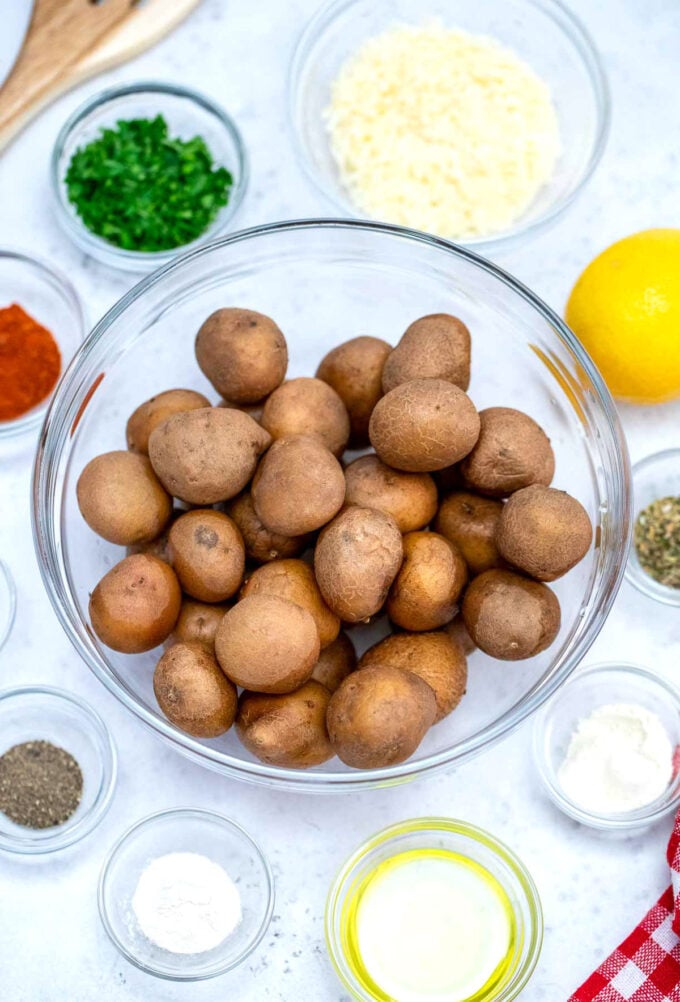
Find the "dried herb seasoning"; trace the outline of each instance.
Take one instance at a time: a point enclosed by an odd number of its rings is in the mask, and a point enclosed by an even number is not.
[[[81,801],[83,786],[82,772],[75,758],[65,750],[45,740],[36,740],[14,745],[0,757],[0,811],[17,824],[34,829],[50,828],[65,823],[76,810]]]
[[[647,574],[663,585],[674,588],[680,588],[680,496],[669,496],[656,500],[649,505],[638,515],[634,529],[634,543],[640,565]]]
[[[228,203],[233,177],[225,167],[217,167],[204,139],[199,136],[186,140],[170,136],[168,124],[162,115],[150,119],[119,120],[114,128],[103,129],[99,137],[74,152],[66,173],[65,182],[68,198],[85,225],[90,231],[122,249],[141,252],[158,252],[172,249],[191,243],[206,231],[221,208]]]

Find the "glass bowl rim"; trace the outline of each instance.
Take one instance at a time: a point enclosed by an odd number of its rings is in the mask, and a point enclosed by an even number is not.
[[[587,163],[575,184],[562,198],[554,202],[539,217],[524,223],[517,223],[503,233],[459,239],[461,245],[481,253],[492,255],[513,246],[520,240],[536,235],[560,216],[578,196],[593,175],[604,153],[611,128],[612,106],[611,92],[603,61],[592,37],[576,14],[560,0],[524,0],[526,6],[537,8],[549,17],[573,45],[587,74],[594,99],[596,124],[595,133]],[[289,66],[287,88],[288,122],[296,158],[307,179],[334,210],[353,217],[358,211],[349,198],[342,197],[335,188],[322,179],[310,161],[298,127],[297,109],[300,90],[300,78],[306,64],[310,49],[322,33],[332,28],[338,16],[349,8],[368,0],[327,0],[314,13],[298,37]]]
[[[619,504],[624,549],[630,537],[629,459],[626,442],[616,407],[603,380],[581,344],[557,313],[521,282],[478,254],[444,239],[395,225],[360,220],[313,218],[270,223],[238,231],[185,253],[141,280],[100,319],[77,354],[49,407],[36,453],[32,481],[32,529],[41,575],[55,612],[80,657],[120,702],[181,752],[215,770],[255,782],[293,790],[321,792],[353,790],[388,785],[451,768],[452,761],[462,762],[507,735],[548,699],[586,654],[608,615],[623,578],[625,559],[607,570],[606,584],[601,584],[597,618],[592,621],[590,634],[579,637],[572,650],[562,658],[559,671],[554,670],[541,693],[528,692],[520,709],[512,708],[477,734],[460,743],[454,755],[449,748],[419,761],[410,760],[387,768],[327,774],[269,766],[223,753],[181,732],[126,693],[82,641],[77,632],[81,617],[68,615],[69,595],[61,596],[57,554],[49,509],[47,483],[56,445],[49,439],[59,434],[65,420],[61,404],[67,385],[105,336],[109,327],[136,301],[177,270],[214,251],[258,237],[307,230],[342,230],[396,238],[437,248],[492,275],[531,306],[573,354],[587,376],[615,447],[616,465],[612,474],[619,484],[609,505]]]
[[[631,543],[625,571],[625,577],[638,591],[647,597],[665,605],[674,606],[680,606],[680,588],[674,588],[666,586],[655,580],[640,567],[635,558],[634,543]],[[658,464],[664,463],[669,460],[676,460],[678,467],[678,481],[680,485],[680,448],[669,448],[652,453],[632,464],[631,473],[634,497],[636,478]],[[633,512],[633,521],[639,513]]]
[[[671,681],[647,668],[636,663],[611,661],[594,664],[575,673],[543,707],[535,716],[532,739],[534,760],[544,787],[550,799],[565,815],[587,826],[604,831],[626,831],[649,826],[677,809],[680,804],[680,785],[674,797],[663,804],[658,804],[661,797],[634,811],[609,814],[599,814],[582,808],[566,795],[557,781],[552,778],[554,770],[546,761],[544,742],[547,726],[556,708],[569,690],[596,676],[603,678],[617,674],[624,674],[645,686],[659,688],[665,691],[676,708],[680,713],[680,690]]]
[[[197,89],[164,81],[145,80],[108,87],[92,95],[76,108],[63,124],[54,143],[50,159],[50,184],[59,221],[77,247],[83,245],[93,257],[105,253],[110,260],[117,260],[121,268],[131,267],[133,271],[142,263],[148,264],[149,268],[160,266],[199,245],[202,240],[200,236],[190,243],[166,250],[149,252],[133,251],[118,247],[91,232],[69,208],[59,167],[66,144],[92,114],[119,98],[153,93],[184,99],[212,115],[229,136],[235,147],[238,172],[230,192],[229,202],[220,211],[211,226],[215,228],[212,236],[216,237],[236,214],[242,202],[248,186],[250,174],[249,157],[239,128],[229,113],[210,97]]]
[[[41,274],[44,281],[62,298],[73,318],[75,339],[80,345],[85,340],[87,323],[83,305],[74,286],[65,274],[41,256],[17,247],[2,246],[0,250],[0,261],[9,259],[34,269]],[[25,415],[10,421],[0,423],[0,440],[12,438],[39,426],[42,422],[52,397],[56,391],[56,387],[48,397]],[[59,382],[69,366],[72,359],[65,365],[62,357],[62,369]]]
[[[338,908],[342,908],[345,899],[346,885],[356,866],[381,847],[404,835],[425,835],[432,832],[445,832],[462,836],[469,842],[483,845],[506,864],[517,879],[522,889],[531,920],[525,937],[528,943],[527,956],[516,969],[519,979],[512,987],[514,994],[507,996],[507,1002],[518,995],[529,981],[537,965],[543,943],[544,925],[542,903],[535,881],[526,866],[513,849],[486,829],[468,822],[444,816],[426,816],[398,822],[385,827],[361,843],[348,857],[336,871],[327,895],[324,919],[325,938],[329,955],[336,973],[344,986],[355,999],[363,1000],[342,969],[339,958],[344,957],[341,945],[336,939],[333,927]]]
[[[120,953],[139,970],[161,979],[176,982],[194,982],[205,981],[220,976],[237,967],[255,950],[262,940],[271,922],[275,901],[275,883],[271,866],[258,841],[239,823],[216,811],[195,807],[176,807],[154,812],[140,819],[126,829],[114,842],[107,852],[101,867],[97,888],[97,900],[100,919],[109,939]],[[206,973],[173,974],[161,971],[141,961],[122,943],[113,930],[106,901],[106,887],[113,867],[121,850],[141,829],[153,827],[156,823],[170,818],[180,820],[189,818],[214,822],[243,838],[251,847],[264,873],[266,884],[264,893],[267,902],[262,921],[254,935],[235,958]]]
[[[14,624],[16,612],[16,584],[12,573],[8,565],[4,560],[0,559],[0,588],[4,587],[6,591],[8,607],[7,616],[4,623],[0,623],[0,651],[2,651],[10,636]]]
[[[4,851],[27,855],[47,854],[72,846],[91,833],[104,817],[111,804],[115,790],[118,770],[117,751],[110,732],[100,715],[89,703],[64,689],[47,685],[27,685],[17,687],[3,688],[0,692],[0,704],[17,697],[45,696],[71,704],[77,712],[95,731],[99,740],[98,751],[102,769],[102,775],[98,790],[88,811],[72,826],[55,828],[53,835],[35,841],[31,835],[32,829],[26,829],[28,835],[24,836],[0,832],[0,852]]]

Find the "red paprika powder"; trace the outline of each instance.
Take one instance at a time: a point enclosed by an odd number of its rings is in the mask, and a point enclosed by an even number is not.
[[[61,372],[61,357],[58,345],[50,331],[37,322],[16,303],[0,310],[0,421],[11,421],[25,414],[44,400],[54,388]]]

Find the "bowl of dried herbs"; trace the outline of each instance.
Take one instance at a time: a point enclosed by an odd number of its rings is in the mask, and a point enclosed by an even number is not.
[[[680,606],[680,449],[671,449],[648,456],[633,466],[633,538],[626,573],[631,583],[647,596],[669,605]]]

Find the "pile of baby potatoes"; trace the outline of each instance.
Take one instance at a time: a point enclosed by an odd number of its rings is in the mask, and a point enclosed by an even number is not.
[[[78,504],[87,524],[103,538],[129,551],[95,586],[88,608],[96,637],[113,650],[135,654],[165,645],[154,672],[154,690],[161,710],[174,725],[193,736],[212,739],[235,725],[242,743],[257,759],[274,766],[304,768],[319,765],[337,754],[348,766],[369,769],[391,766],[413,755],[429,728],[456,709],[467,688],[467,656],[476,646],[494,658],[510,661],[532,657],[551,645],[561,625],[559,600],[547,585],[581,561],[593,541],[590,519],[578,500],[551,486],[555,461],[548,436],[528,414],[502,405],[478,412],[468,394],[471,348],[468,327],[447,313],[424,316],[410,325],[395,348],[377,337],[361,336],[338,345],[322,359],[315,376],[285,380],[288,360],[285,337],[271,318],[250,310],[226,307],[208,316],[195,337],[198,365],[223,399],[215,406],[193,389],[170,389],[139,405],[127,423],[127,450],[98,455],[82,470],[77,487]],[[357,660],[353,639],[376,617],[388,617],[393,632]],[[343,466],[346,449],[361,450],[371,450]]]

